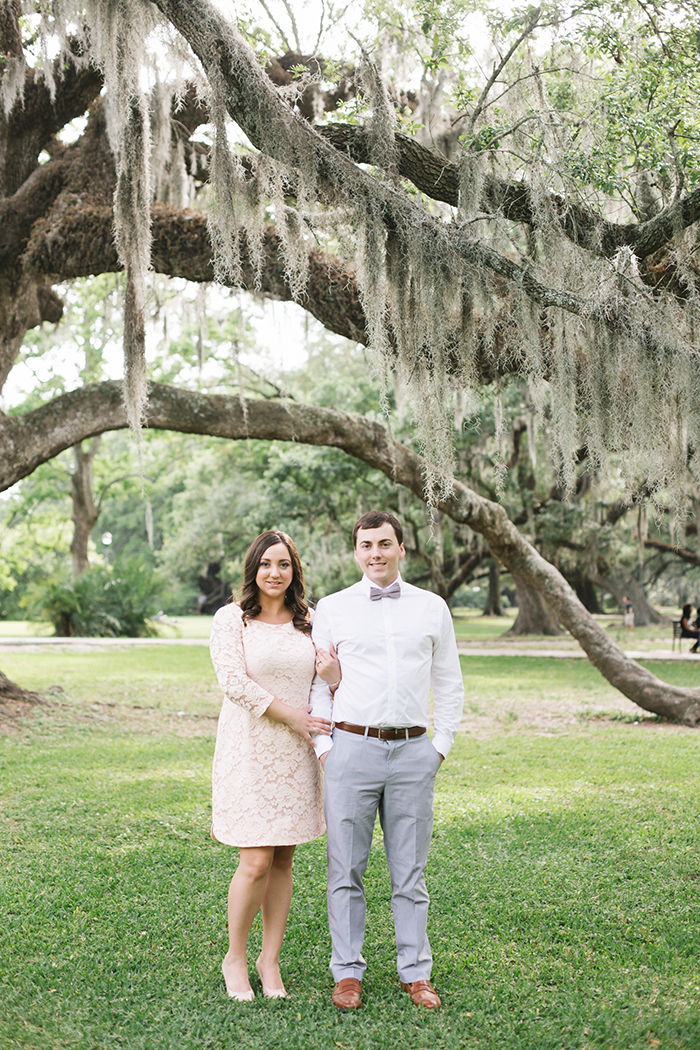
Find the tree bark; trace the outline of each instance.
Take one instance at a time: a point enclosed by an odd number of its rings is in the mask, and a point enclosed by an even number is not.
[[[338,448],[377,469],[424,499],[424,462],[418,454],[394,440],[386,428],[377,422],[320,406],[200,394],[160,384],[150,384],[146,423],[148,427],[236,439],[282,440]],[[594,665],[614,687],[643,709],[695,726],[700,724],[700,689],[667,685],[627,656],[589,614],[557,569],[543,558],[517,530],[501,506],[481,497],[457,480],[451,493],[439,500],[439,510],[484,536],[494,557],[514,575],[535,590],[551,609],[552,616],[575,637]],[[60,397],[23,416],[0,416],[0,491],[33,471],[39,465],[82,440],[108,430],[123,429],[128,426],[119,382],[93,383]]]
[[[92,64],[80,68],[59,58],[54,61],[54,89],[53,94],[45,79],[32,68],[27,66],[22,97],[14,106],[7,117],[0,109],[0,138],[3,148],[0,152],[0,196],[10,196],[25,182],[36,168],[40,151],[52,145],[53,136],[74,118],[84,114],[91,101],[99,95],[103,82],[101,75]]]
[[[504,616],[501,600],[500,566],[497,560],[492,558],[489,565],[489,585],[487,602],[482,615],[486,616],[500,617]]]
[[[575,568],[564,572],[565,577],[574,589],[577,595],[586,609],[593,614],[598,614],[603,611],[600,605],[593,580],[585,569]]]
[[[33,705],[46,703],[43,697],[39,694],[30,690],[27,690],[10,680],[1,670],[0,672],[0,713],[6,705],[15,705],[19,703],[31,704]],[[13,713],[11,706],[9,713]]]
[[[58,323],[63,313],[63,307],[60,299],[46,281],[27,278],[8,278],[0,273],[0,389],[1,391],[13,366],[27,330],[37,326],[43,321]]]
[[[505,634],[509,635],[518,636],[533,634],[537,635],[558,636],[562,633],[558,625],[551,615],[546,603],[536,589],[513,573],[518,603],[518,614],[512,626]]]
[[[71,475],[71,492],[73,507],[74,532],[70,549],[73,561],[74,576],[78,576],[89,567],[88,548],[91,532],[99,516],[100,509],[94,502],[92,487],[92,462],[99,448],[101,440],[99,435],[94,437],[87,452],[84,451],[80,442],[74,446],[75,470]]]

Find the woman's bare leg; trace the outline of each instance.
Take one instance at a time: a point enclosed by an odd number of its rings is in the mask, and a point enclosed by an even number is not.
[[[262,904],[270,871],[273,864],[276,847],[241,847],[239,864],[230,883],[228,898],[229,949],[223,963],[227,987],[231,992],[242,993],[250,990],[247,959],[247,942],[252,924]]]
[[[279,967],[279,959],[291,903],[293,878],[292,869],[295,846],[279,846],[274,848],[274,857],[270,866],[262,904],[263,932],[261,953],[257,964],[261,980],[268,989],[275,990],[283,988]]]

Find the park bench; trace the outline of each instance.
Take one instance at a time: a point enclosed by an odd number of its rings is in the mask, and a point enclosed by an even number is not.
[[[672,651],[674,651],[676,639],[678,639],[679,653],[681,650],[681,640],[684,638],[689,638],[696,642],[698,640],[696,636],[687,633],[682,630],[681,620],[672,620],[672,629],[673,633],[672,642]]]

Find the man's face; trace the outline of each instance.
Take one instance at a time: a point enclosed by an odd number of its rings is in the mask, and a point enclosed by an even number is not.
[[[405,555],[404,544],[399,544],[392,525],[385,521],[378,529],[358,529],[354,554],[356,562],[365,575],[377,586],[385,587],[394,582],[398,575],[400,561]]]

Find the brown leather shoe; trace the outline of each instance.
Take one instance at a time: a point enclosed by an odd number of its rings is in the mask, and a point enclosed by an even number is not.
[[[427,1009],[436,1009],[441,1007],[441,1001],[429,980],[418,980],[413,982],[407,983],[402,982],[402,988],[409,993],[414,1004],[421,1006]]]
[[[351,977],[342,980],[336,983],[332,994],[332,1002],[341,1011],[360,1008],[362,1004],[361,993],[361,980]]]

